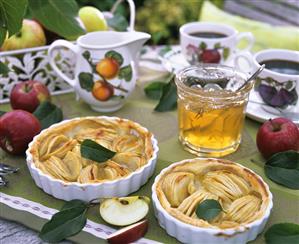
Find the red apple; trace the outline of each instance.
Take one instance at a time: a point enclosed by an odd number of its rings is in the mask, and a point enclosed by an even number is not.
[[[36,117],[30,113],[26,111],[20,110],[14,110],[6,113],[0,117],[0,147],[5,151],[11,154],[15,154],[16,155],[24,153],[28,146],[29,142],[31,142],[34,136],[40,132],[41,128],[40,123]]]
[[[257,135],[256,140],[257,146],[262,155],[266,158],[268,158],[272,155],[276,153],[291,150],[299,151],[299,130],[297,126],[291,121],[285,118],[275,118],[265,122],[259,129]]]
[[[40,24],[33,20],[24,19],[22,23],[22,27],[20,31],[4,41],[2,48],[3,51],[14,50],[26,48],[36,47],[39,46],[43,46],[46,44],[46,40],[45,35],[43,29]]]
[[[142,220],[144,221],[139,222],[121,229],[108,236],[107,239],[108,243],[114,244],[118,244],[120,243],[124,244],[131,243],[139,239],[144,236],[147,231],[148,227],[148,221],[146,220]]]
[[[10,102],[13,109],[20,109],[25,110],[29,112],[34,112],[37,107],[38,107],[40,103],[46,100],[50,100],[50,94],[48,88],[43,84],[37,81],[31,80],[28,81],[19,83],[14,86],[11,92],[10,97]]]

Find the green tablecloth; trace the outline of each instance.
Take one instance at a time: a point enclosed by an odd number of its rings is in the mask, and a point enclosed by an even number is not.
[[[172,163],[183,159],[196,157],[195,156],[183,150],[178,141],[178,132],[176,111],[163,113],[152,112],[156,102],[145,97],[140,84],[125,105],[121,110],[111,114],[117,116],[130,119],[135,121],[146,127],[154,133],[159,142],[159,146],[160,150],[156,169],[152,178],[138,191],[132,194],[144,195],[151,196],[151,187],[155,177],[162,169]],[[257,150],[255,143],[255,138],[256,132],[260,124],[247,118],[242,143],[237,152],[224,158],[233,160],[245,166],[250,168],[263,177],[263,178],[269,185],[274,197],[274,207],[268,224],[266,228],[275,223],[282,222],[288,222],[299,223],[299,191],[287,189],[272,182],[266,178],[263,169],[263,160]],[[21,168],[19,173],[9,177],[10,184],[9,187],[1,188],[0,191],[8,195],[17,196],[39,203],[48,207],[58,209],[62,206],[63,202],[45,193],[39,188],[35,184],[30,175],[26,165],[24,156],[14,157],[8,155],[0,150],[0,161],[2,161]],[[64,113],[64,118],[72,118],[80,116],[95,116],[103,114],[91,110],[88,105],[80,101],[75,101],[75,94],[66,94],[53,97],[53,102],[62,108]],[[2,217],[19,222],[33,229],[40,230],[45,220],[24,211],[19,211],[9,207],[4,204],[0,204],[1,216]],[[145,237],[147,238],[165,243],[176,243],[175,239],[167,235],[165,231],[158,224],[157,220],[155,219],[152,206],[148,215],[150,223],[150,227]],[[82,243],[100,243],[105,241],[85,232],[82,232],[71,239]],[[88,218],[95,222],[104,223],[95,207],[88,212]],[[263,243],[263,235],[261,235],[252,243]],[[9,104],[4,105],[0,105],[0,110],[10,110]]]

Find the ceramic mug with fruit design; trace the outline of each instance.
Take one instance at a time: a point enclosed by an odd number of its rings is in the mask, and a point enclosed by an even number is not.
[[[246,51],[250,50],[254,43],[254,39],[253,35],[249,32],[240,33],[235,29],[227,25],[209,22],[194,22],[183,25],[180,29],[180,43],[183,54],[188,62],[193,65],[200,63],[217,63],[226,64],[231,58],[234,54],[240,51]],[[242,49],[237,48],[238,44],[244,39],[248,40],[247,41],[247,46]]]
[[[146,40],[150,39],[150,35],[146,33],[132,31],[127,32],[101,31],[89,33],[78,38],[76,44],[63,40],[56,40],[50,47],[48,53],[51,65],[58,75],[70,84],[75,90],[78,96],[91,106],[92,110],[103,112],[111,112],[120,109],[123,105],[125,100],[134,89],[137,77],[136,72],[136,66],[137,54],[141,49]],[[76,62],[73,79],[63,74],[55,62],[55,52],[57,48],[67,48],[75,53]]]
[[[255,72],[262,64],[265,64],[265,68],[257,78],[256,77],[255,89],[259,94],[263,101],[268,105],[281,108],[285,108],[289,106],[289,108],[298,111],[299,107],[298,99],[299,89],[299,51],[286,50],[282,49],[268,49],[257,52],[254,56],[249,52],[244,52],[235,56],[234,61],[235,66],[240,70],[251,73]],[[245,68],[249,66],[249,71]]]

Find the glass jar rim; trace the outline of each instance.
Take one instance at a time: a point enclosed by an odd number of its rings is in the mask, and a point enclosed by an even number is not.
[[[227,92],[223,93],[219,97],[216,95],[220,95],[220,92],[202,90],[204,89],[193,88],[184,83],[183,80],[185,78],[186,74],[192,71],[199,70],[205,68],[213,68],[217,69],[217,68],[230,71],[239,76],[242,80],[246,81],[247,75],[233,67],[225,65],[215,64],[202,64],[198,66],[190,66],[181,70],[177,73],[175,78],[175,82],[178,88],[182,88],[185,92],[199,96],[206,97],[212,97],[213,95],[213,99],[218,100],[233,98],[243,96],[249,93],[254,83],[254,81],[249,82],[243,87],[240,90]]]

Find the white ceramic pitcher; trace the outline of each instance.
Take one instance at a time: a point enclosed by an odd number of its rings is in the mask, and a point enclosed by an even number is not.
[[[143,45],[151,36],[147,33],[131,31],[129,32],[101,31],[85,34],[77,39],[76,44],[63,40],[58,40],[51,44],[48,52],[50,64],[60,77],[66,81],[73,87],[80,98],[90,105],[93,110],[104,112],[111,112],[120,109],[123,105],[125,100],[134,89],[137,77],[136,70],[137,55]],[[75,53],[76,57],[76,63],[74,73],[76,78],[72,79],[63,74],[55,62],[55,49],[64,47],[69,49]]]

